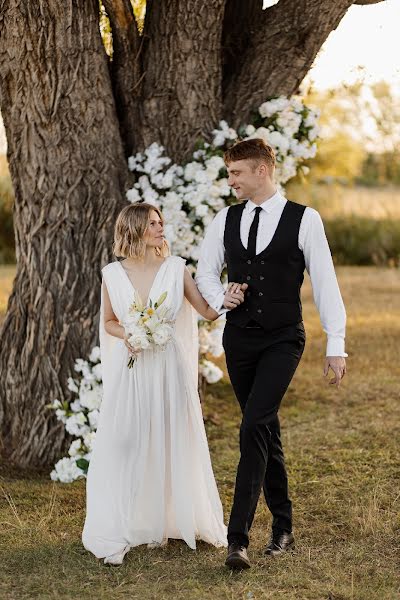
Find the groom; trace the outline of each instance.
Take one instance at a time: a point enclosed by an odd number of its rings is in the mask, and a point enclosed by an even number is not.
[[[228,183],[243,202],[220,210],[208,228],[202,245],[196,278],[199,289],[210,305],[221,314],[227,312],[223,340],[229,376],[243,415],[240,430],[240,453],[233,504],[228,527],[228,555],[225,563],[228,567],[241,569],[250,567],[247,551],[249,534],[261,489],[273,517],[271,538],[265,549],[266,555],[277,555],[295,547],[292,529],[292,507],[288,492],[288,483],[281,441],[278,409],[302,356],[306,337],[302,319],[300,292],[306,268],[310,276],[314,298],[327,339],[327,347],[324,371],[326,376],[331,368],[335,377],[329,382],[338,386],[346,371],[344,344],[346,316],[321,218],[316,210],[286,200],[274,185],[275,156],[272,148],[259,139],[249,139],[237,143],[225,152],[224,158],[229,176]],[[247,283],[246,292],[238,288],[225,292],[221,282],[221,272],[226,261],[229,281]]]

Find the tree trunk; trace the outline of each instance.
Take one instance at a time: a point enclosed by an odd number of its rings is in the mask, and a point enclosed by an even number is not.
[[[164,0],[160,2],[149,0],[147,4],[144,34],[143,72],[144,78],[142,89],[142,136],[145,146],[155,141],[161,142],[167,149],[169,155],[177,162],[189,157],[197,140],[206,136],[215,126],[221,116],[221,34],[225,0]]]
[[[15,194],[14,218],[17,260],[17,273],[1,334],[0,371],[0,421],[5,457],[21,466],[44,465],[58,458],[65,438],[63,427],[45,405],[57,398],[63,401],[68,394],[65,381],[73,372],[74,359],[88,353],[97,338],[97,315],[99,303],[100,267],[111,259],[111,242],[115,217],[123,202],[125,163],[106,60],[99,32],[97,0],[82,0],[72,3],[61,0],[0,0],[0,74],[1,106],[8,142],[8,157]]]

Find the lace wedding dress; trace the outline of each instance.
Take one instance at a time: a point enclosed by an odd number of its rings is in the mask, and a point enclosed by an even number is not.
[[[103,298],[101,302],[100,327],[100,339],[103,385],[103,400],[86,485],[87,507],[82,539],[85,548],[99,558],[121,552],[128,546],[164,544],[170,538],[183,539],[191,549],[196,549],[196,538],[217,546],[227,546],[222,506],[213,473],[197,389],[198,347],[195,312],[184,297],[183,286],[185,262],[181,257],[170,256],[161,264],[148,296],[155,302],[164,291],[168,292],[165,302],[173,311],[175,322],[175,334],[164,350],[150,348],[140,353],[132,369],[127,368],[129,356],[123,341],[110,335],[105,331],[103,321]],[[122,322],[133,300],[135,290],[120,262],[114,262],[101,269],[114,312]]]

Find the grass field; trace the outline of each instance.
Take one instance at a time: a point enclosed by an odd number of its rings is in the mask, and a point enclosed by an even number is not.
[[[224,568],[225,550],[212,548],[201,542],[194,553],[182,541],[172,541],[165,548],[152,550],[142,547],[131,550],[123,566],[118,568],[107,567],[84,550],[80,538],[84,515],[84,481],[68,485],[51,483],[47,473],[20,472],[5,465],[1,466],[0,535],[0,598],[5,600],[40,599],[199,599],[368,600],[394,600],[399,597],[400,548],[398,443],[400,438],[400,371],[398,359],[400,332],[400,280],[398,270],[346,267],[337,270],[348,315],[347,341],[348,373],[339,390],[329,387],[322,374],[325,341],[312,300],[309,282],[303,288],[304,317],[307,334],[306,348],[302,361],[283,403],[281,418],[293,502],[297,548],[294,554],[271,560],[263,557],[262,550],[269,534],[270,518],[261,498],[252,530],[249,554],[253,568],[245,572],[232,574]],[[206,416],[217,417],[207,420],[207,429],[216,477],[227,520],[231,505],[238,451],[239,412],[228,382],[212,386],[203,408]],[[9,284],[11,274],[0,271],[0,282]]]
[[[377,220],[386,219],[400,219],[400,188],[397,186],[371,187],[331,184],[319,184],[299,183],[295,181],[287,186],[286,194],[288,198],[314,208],[319,211],[324,220],[334,219],[338,217],[347,217],[351,216],[366,217]]]

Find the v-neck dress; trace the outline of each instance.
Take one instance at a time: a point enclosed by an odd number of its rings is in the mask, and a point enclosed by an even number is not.
[[[168,292],[165,303],[172,311],[175,324],[173,337],[164,350],[151,348],[140,353],[132,369],[127,368],[129,357],[124,341],[109,335],[104,328],[104,306],[102,293],[100,317],[100,340],[103,386],[103,399],[86,484],[86,516],[82,537],[85,548],[100,558],[119,552],[127,546],[164,544],[169,538],[182,539],[194,550],[198,538],[216,546],[227,546],[226,526],[223,521],[223,510],[213,472],[197,388],[197,325],[194,310],[184,298],[184,274],[185,260],[172,256],[165,259],[155,277],[148,296],[154,301],[164,292]],[[123,322],[132,303],[135,289],[125,270],[117,261],[102,268],[103,283],[107,288],[113,310],[119,321]]]

